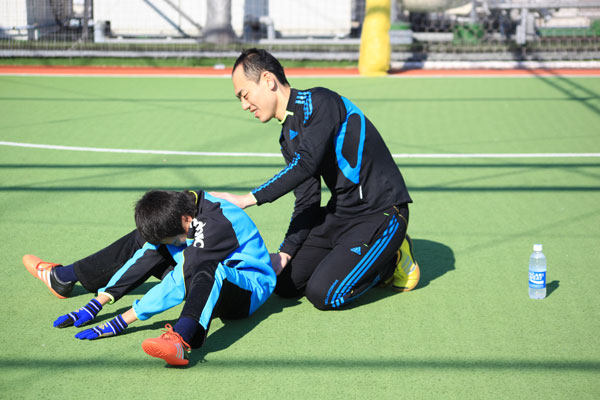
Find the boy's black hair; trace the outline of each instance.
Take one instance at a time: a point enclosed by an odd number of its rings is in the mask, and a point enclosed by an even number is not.
[[[247,78],[257,83],[260,81],[260,76],[263,71],[267,71],[275,75],[281,84],[289,85],[282,66],[276,58],[264,49],[251,48],[243,51],[236,61],[232,70],[232,75],[236,68],[236,67],[241,64],[243,68],[244,74]]]
[[[179,235],[185,232],[182,226],[182,216],[188,216],[195,217],[197,211],[197,207],[195,203],[195,195],[189,191],[179,192],[172,191],[150,190],[136,203],[135,210],[135,220],[138,231],[144,240],[152,244],[159,244],[165,238]]]

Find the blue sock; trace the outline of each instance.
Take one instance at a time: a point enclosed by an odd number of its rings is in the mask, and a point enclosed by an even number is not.
[[[75,273],[73,264],[65,266],[57,267],[54,270],[55,276],[60,282],[65,283],[75,282],[79,280]]]
[[[179,334],[186,343],[190,344],[192,340],[196,334],[200,326],[199,322],[192,318],[186,317],[180,317],[173,328],[174,331]]]

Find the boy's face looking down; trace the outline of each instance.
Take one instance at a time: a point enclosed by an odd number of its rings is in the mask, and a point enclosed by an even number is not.
[[[181,217],[182,221],[182,227],[184,231],[183,233],[178,235],[165,238],[161,240],[161,244],[178,246],[182,246],[186,244],[186,240],[187,236],[190,226],[191,222],[193,219],[190,215],[185,215]]]

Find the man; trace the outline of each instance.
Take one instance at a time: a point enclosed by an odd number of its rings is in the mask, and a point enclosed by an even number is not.
[[[347,99],[325,88],[302,90],[291,88],[279,61],[265,50],[250,49],[243,52],[235,62],[232,73],[234,92],[243,107],[264,123],[276,117],[282,127],[279,141],[287,166],[272,178],[247,194],[211,193],[244,208],[274,201],[292,190],[296,198],[291,221],[278,253],[270,256],[278,277],[275,292],[284,297],[304,295],[319,309],[326,310],[339,308],[355,299],[375,285],[393,285],[393,289],[400,292],[409,291],[417,285],[421,274],[412,254],[412,245],[406,233],[408,222],[408,203],[412,202],[401,174],[380,134],[359,108]],[[325,207],[321,207],[321,177],[330,190],[331,198]]]
[[[135,218],[137,229],[92,257],[78,261],[75,265],[64,266],[45,262],[34,256],[26,255],[22,259],[29,272],[43,281],[54,294],[64,298],[79,279],[91,291],[99,291],[98,295],[83,307],[60,317],[54,323],[54,327],[63,328],[73,325],[79,327],[92,321],[107,303],[113,303],[148,279],[152,274],[162,280],[140,299],[135,301],[131,309],[102,325],[79,332],[74,336],[85,341],[121,334],[135,319],[145,320],[186,300],[181,315],[174,327],[167,324],[167,331],[158,338],[148,339],[141,344],[147,354],[160,358],[173,365],[185,365],[189,363],[187,356],[192,347],[200,347],[205,341],[212,317],[241,318],[250,315],[267,300],[275,286],[276,277],[270,262],[269,254],[259,233],[249,216],[237,207],[202,191],[149,191],[136,203]],[[104,275],[99,276],[96,261],[105,266]],[[72,274],[70,282],[61,281],[67,274]]]

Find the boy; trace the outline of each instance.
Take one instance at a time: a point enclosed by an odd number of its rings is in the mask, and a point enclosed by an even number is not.
[[[161,358],[171,365],[188,365],[187,353],[192,349],[199,347],[204,343],[213,317],[242,318],[250,315],[265,302],[274,289],[276,280],[267,249],[256,227],[248,215],[236,206],[201,191],[148,191],[137,203],[135,209],[136,230],[115,242],[120,251],[114,254],[115,264],[123,265],[111,275],[106,286],[97,289],[98,295],[82,308],[59,317],[54,323],[55,327],[81,326],[93,320],[106,303],[112,303],[141,284],[153,274],[162,280],[139,300],[134,301],[132,308],[106,323],[77,333],[75,337],[82,340],[90,340],[121,334],[135,319],[145,320],[186,300],[176,326],[166,325],[167,331],[159,337],[145,340],[142,344],[143,350],[151,356]],[[106,267],[103,274],[89,268],[90,261],[76,269],[74,265],[64,266],[44,262],[35,256],[27,255],[22,259],[29,272],[43,281],[54,294],[63,298],[68,295],[77,280],[84,282],[88,289],[93,282],[107,281],[100,277],[115,266]],[[102,251],[104,260],[114,244]],[[134,253],[128,260],[123,260],[123,254]],[[66,275],[75,279],[63,279]]]

